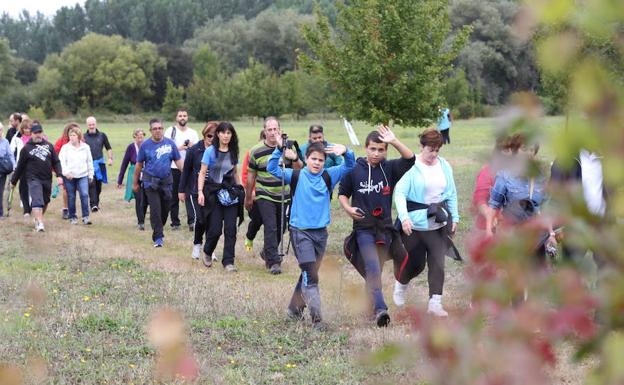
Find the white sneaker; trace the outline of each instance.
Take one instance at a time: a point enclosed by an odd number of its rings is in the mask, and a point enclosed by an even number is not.
[[[200,259],[200,255],[202,250],[202,245],[200,244],[195,244],[193,245],[192,258],[196,260]]]
[[[35,226],[35,230],[38,232],[44,232],[45,230],[43,222],[39,222],[37,221]]]
[[[405,304],[406,300],[406,295],[407,289],[409,284],[401,284],[400,282],[396,281],[395,282],[393,294],[393,299],[394,303],[398,306],[402,306]]]
[[[442,296],[440,295],[432,295],[428,303],[428,308],[427,313],[439,317],[447,317],[448,313],[443,308],[441,300]]]
[[[213,252],[211,257],[212,261],[218,261],[218,259],[214,252]]]

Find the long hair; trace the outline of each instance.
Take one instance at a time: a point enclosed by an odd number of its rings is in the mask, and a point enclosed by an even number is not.
[[[229,130],[232,134],[230,142],[228,144],[228,150],[230,154],[232,164],[234,165],[238,164],[239,147],[237,134],[232,124],[228,122],[222,122],[216,127],[215,134],[212,145],[215,147],[215,151],[219,151],[220,143],[218,135],[219,132],[224,132]]]

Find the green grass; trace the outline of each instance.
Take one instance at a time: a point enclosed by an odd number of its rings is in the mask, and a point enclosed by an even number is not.
[[[133,205],[122,201],[123,192],[110,183],[104,187],[101,212],[92,215],[93,226],[72,226],[60,219],[61,199],[53,200],[46,218],[46,234],[35,234],[29,221],[22,219],[16,198],[11,216],[0,223],[0,360],[26,369],[26,362],[33,357],[40,357],[46,362],[48,377],[45,384],[138,384],[153,383],[153,368],[158,354],[147,338],[147,325],[152,314],[165,306],[173,308],[184,317],[188,339],[199,367],[201,384],[363,384],[420,383],[423,362],[414,357],[407,366],[401,362],[387,363],[382,358],[392,350],[382,351],[371,359],[370,354],[386,344],[408,342],[413,332],[398,321],[382,331],[374,327],[357,305],[362,300],[363,282],[341,256],[342,242],[351,225],[334,198],[332,205],[332,222],[326,262],[320,276],[324,311],[330,330],[324,333],[313,332],[307,323],[299,324],[287,321],[283,314],[299,271],[293,256],[287,256],[283,275],[275,277],[266,273],[259,258],[244,251],[242,241],[246,225],[240,227],[236,250],[239,273],[228,276],[218,264],[208,270],[190,258],[192,236],[188,231],[166,232],[166,248],[152,249],[149,231],[136,232]],[[441,154],[453,164],[458,190],[462,220],[458,237],[459,247],[471,223],[469,204],[476,175],[492,145],[492,119],[458,121],[451,131],[452,144],[443,148]],[[464,311],[469,303],[460,265],[448,259],[444,301],[452,314]],[[115,164],[109,171],[109,178],[115,179],[122,156],[134,128],[147,126],[146,122],[134,123],[100,123],[100,129],[108,134],[114,150]],[[240,136],[241,153],[255,143],[261,126],[260,122],[233,122]],[[422,308],[426,300],[426,275],[420,275],[409,288],[409,302]],[[285,121],[281,124],[290,137],[304,141],[310,121]],[[348,136],[338,120],[323,122],[329,141],[346,143]],[[419,129],[397,128],[395,133],[416,151]],[[383,275],[384,293],[393,316],[398,312],[391,303],[392,277],[388,264]],[[53,141],[60,135],[62,123],[44,124],[45,132]],[[357,123],[353,125],[361,141],[372,127]],[[547,119],[547,133],[552,133],[562,119]],[[547,162],[551,153],[547,144],[540,153]],[[261,234],[254,244],[256,252],[262,244]],[[192,122],[191,127],[201,130],[201,124]],[[398,156],[392,149],[390,157]]]

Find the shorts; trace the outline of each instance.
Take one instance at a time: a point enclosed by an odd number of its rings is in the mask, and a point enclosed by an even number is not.
[[[316,262],[322,258],[325,252],[328,236],[327,228],[302,230],[292,227],[291,227],[290,232],[291,242],[293,246],[296,257],[300,265],[306,263]]]
[[[51,180],[46,181],[34,179],[28,181],[29,194],[31,199],[31,208],[44,208],[50,201],[52,186]]]

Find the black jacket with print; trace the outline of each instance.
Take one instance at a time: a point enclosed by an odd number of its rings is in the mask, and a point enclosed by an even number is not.
[[[61,163],[52,145],[44,139],[39,143],[34,143],[31,138],[21,150],[18,163],[11,179],[11,184],[16,184],[19,179],[24,177],[26,181],[34,179],[39,180],[50,180],[52,177],[52,171],[53,169],[58,177],[62,175]]]

